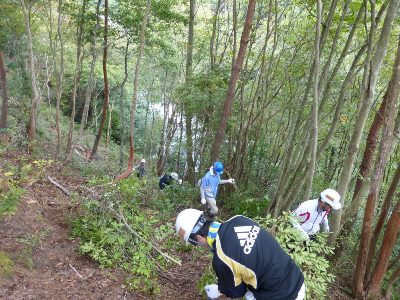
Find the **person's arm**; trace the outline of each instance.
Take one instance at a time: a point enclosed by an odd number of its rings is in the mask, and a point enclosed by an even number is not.
[[[231,179],[224,180],[220,179],[219,184],[224,184],[229,183],[233,184],[234,183],[234,179],[230,178]]]
[[[302,227],[300,223],[302,223],[308,220],[309,216],[309,212],[305,209],[303,204],[301,204],[292,214],[293,218],[292,219],[292,225],[299,230],[300,233],[303,238],[307,240],[309,239],[309,237],[305,230]]]
[[[235,287],[234,278],[232,272],[225,264],[221,263],[217,266],[213,265],[215,271],[218,278],[218,288],[221,293],[230,298],[240,298],[244,296],[247,291],[247,286],[243,281],[240,285],[236,286]]]
[[[325,214],[325,215],[322,220],[322,222],[324,229],[325,232],[329,232],[330,228],[329,229],[329,224],[327,216],[329,214]]]
[[[202,204],[205,204],[205,191],[208,183],[207,183],[208,181],[206,177],[203,177],[201,181],[200,187],[201,201]]]

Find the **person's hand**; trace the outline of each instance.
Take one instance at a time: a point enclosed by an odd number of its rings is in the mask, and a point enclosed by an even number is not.
[[[208,297],[208,298],[212,299],[216,299],[223,294],[219,293],[218,286],[217,284],[212,284],[210,285],[206,285],[205,288],[206,293]]]
[[[204,198],[201,199],[201,204],[204,205],[206,204],[206,199]]]
[[[231,178],[227,180],[229,181],[228,182],[231,184],[235,184],[235,179]]]

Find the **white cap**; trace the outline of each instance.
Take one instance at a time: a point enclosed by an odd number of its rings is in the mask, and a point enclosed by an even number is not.
[[[145,159],[141,159],[141,162],[144,163],[146,162]]]
[[[321,201],[328,204],[335,210],[337,210],[341,208],[340,197],[339,193],[333,189],[325,189],[321,194]]]
[[[179,177],[177,173],[176,172],[172,172],[171,175],[171,176],[174,180],[178,180]]]
[[[190,235],[197,222],[202,214],[202,211],[194,209],[185,209],[179,213],[176,219],[175,228],[177,233],[180,238],[187,242]]]

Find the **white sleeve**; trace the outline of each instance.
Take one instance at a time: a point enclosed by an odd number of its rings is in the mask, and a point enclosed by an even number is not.
[[[304,230],[299,222],[304,221],[304,216],[299,216],[302,214],[306,211],[304,206],[302,203],[294,212],[293,210],[292,216],[294,217],[292,220],[292,225],[299,230],[300,233],[305,240],[309,240],[309,237],[305,230]]]

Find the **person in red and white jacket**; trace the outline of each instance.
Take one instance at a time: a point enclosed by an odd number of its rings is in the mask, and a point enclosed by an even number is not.
[[[297,228],[305,239],[307,240],[311,239],[312,241],[315,237],[315,234],[320,231],[320,225],[322,224],[325,232],[329,232],[329,228],[328,215],[332,209],[336,210],[341,209],[340,196],[338,192],[333,189],[325,189],[320,195],[318,199],[309,200],[302,203],[300,205],[292,214],[297,219],[293,221],[293,226]]]

